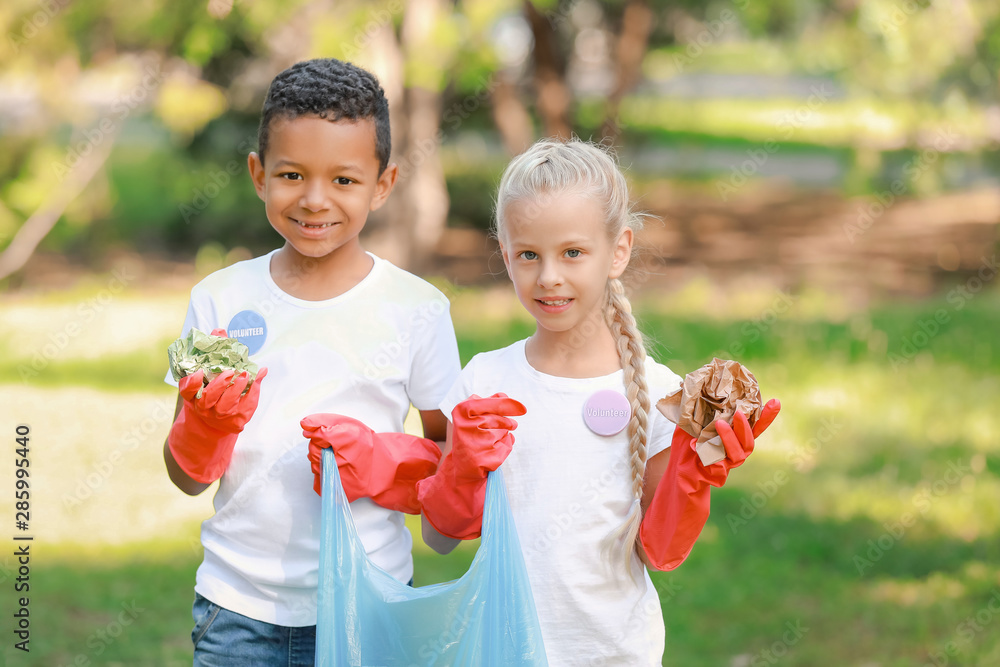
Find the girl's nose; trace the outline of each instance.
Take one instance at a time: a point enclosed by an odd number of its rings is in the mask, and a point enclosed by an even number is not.
[[[560,268],[559,263],[554,261],[542,261],[541,268],[538,278],[538,285],[543,288],[550,289],[563,283],[563,279]]]

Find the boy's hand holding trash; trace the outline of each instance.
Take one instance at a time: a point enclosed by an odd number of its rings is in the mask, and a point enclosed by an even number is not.
[[[168,436],[168,444],[176,462],[187,475],[199,483],[209,484],[220,478],[228,466],[239,434],[254,414],[259,400],[260,384],[267,373],[266,367],[258,370],[256,365],[248,360],[248,351],[245,345],[227,337],[225,330],[217,329],[207,335],[193,328],[187,338],[178,339],[168,350],[171,370],[178,383],[182,406]]]

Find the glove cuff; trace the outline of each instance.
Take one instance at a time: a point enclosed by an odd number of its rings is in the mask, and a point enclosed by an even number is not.
[[[219,479],[229,466],[238,436],[236,433],[230,433],[209,427],[202,420],[192,419],[186,410],[182,410],[170,430],[167,441],[170,451],[179,467],[192,479],[200,483],[209,484]]]

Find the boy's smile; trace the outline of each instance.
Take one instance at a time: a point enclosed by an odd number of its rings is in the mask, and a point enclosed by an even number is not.
[[[390,192],[396,176],[396,167],[392,165],[379,175],[374,122],[370,119],[332,121],[314,115],[272,120],[266,155],[262,158],[253,152],[248,161],[257,194],[265,203],[266,214],[271,225],[287,241],[282,251],[293,264],[306,258],[335,260],[342,265],[367,259],[358,239],[369,213],[382,205]]]

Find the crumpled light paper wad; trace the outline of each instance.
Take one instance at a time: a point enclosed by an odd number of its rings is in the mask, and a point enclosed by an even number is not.
[[[662,414],[684,431],[697,438],[696,450],[703,465],[707,466],[726,458],[726,453],[722,442],[714,423],[721,418],[731,424],[736,410],[741,411],[747,418],[752,428],[760,416],[763,407],[758,384],[753,374],[738,362],[713,358],[712,362],[686,375],[681,387],[657,402],[656,406]]]
[[[193,327],[186,337],[179,338],[170,345],[167,351],[170,369],[174,379],[179,381],[183,377],[194,373],[199,369],[204,371],[204,386],[222,372],[232,369],[236,375],[246,370],[251,377],[243,394],[248,391],[256,377],[259,365],[249,360],[249,350],[246,345],[233,338],[220,337],[205,333]],[[201,389],[196,396],[201,397]]]

